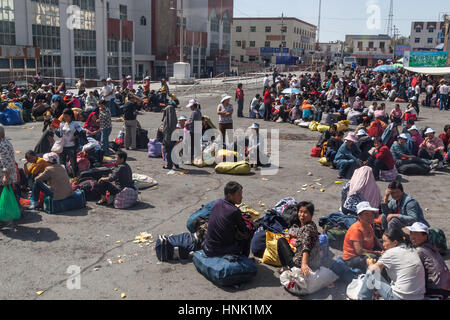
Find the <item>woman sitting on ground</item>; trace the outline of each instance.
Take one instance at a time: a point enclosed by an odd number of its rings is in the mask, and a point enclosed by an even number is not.
[[[84,125],[84,128],[88,137],[91,137],[98,141],[102,140],[101,139],[101,134],[99,118],[99,111],[95,111],[97,112],[92,112],[89,116]]]
[[[394,123],[398,125],[401,125],[403,122],[404,114],[401,109],[399,104],[396,104],[394,109],[391,111],[390,116],[390,120]]]
[[[357,207],[358,221],[349,228],[345,236],[343,247],[343,261],[351,268],[355,268],[360,269],[364,274],[367,269],[366,261],[368,257],[375,258],[383,253],[374,249],[380,249],[382,248],[381,244],[375,235],[372,225],[374,222],[375,216],[378,215],[379,209],[372,207],[369,202],[360,202]]]
[[[441,169],[443,168],[443,163],[445,154],[444,153],[444,145],[442,140],[435,136],[435,132],[432,128],[428,128],[425,133],[426,137],[422,144],[419,147],[419,151],[418,156],[423,159],[430,160],[438,160],[439,164],[438,168]]]
[[[112,200],[114,196],[120,193],[123,189],[128,188],[136,188],[132,176],[132,170],[130,166],[126,163],[127,157],[127,153],[120,151],[116,153],[116,165],[109,177],[99,179],[100,191],[102,199],[96,204],[101,205],[106,205]],[[106,196],[107,191],[110,193],[110,197],[107,201]]]
[[[371,167],[365,166],[355,170],[352,178],[344,187],[341,193],[342,212],[347,215],[357,215],[357,205],[362,202],[368,201],[373,208],[380,208],[382,199],[381,192],[377,184]]]
[[[279,239],[277,245],[279,258],[282,266],[281,273],[289,268],[296,267],[301,268],[301,272],[305,276],[309,275],[312,271],[319,269],[321,264],[319,234],[316,224],[312,220],[314,213],[314,205],[309,202],[302,202],[297,204],[298,216],[298,220],[294,222],[293,226],[289,229],[288,233],[291,239],[295,239],[296,254],[293,252],[287,240],[284,238]]]
[[[371,156],[368,161],[373,170],[374,175],[376,180],[379,180],[380,176],[380,170],[386,171],[390,171],[394,169],[395,165],[395,161],[393,156],[389,148],[383,144],[381,137],[377,137],[374,141],[374,149],[371,153]]]
[[[381,297],[387,300],[423,300],[426,291],[425,286],[425,281],[426,277],[423,265],[418,254],[414,249],[407,246],[404,242],[404,235],[402,231],[398,229],[390,229],[385,232],[383,236],[383,244],[384,252],[380,259],[376,262],[372,259],[367,259],[368,270],[359,295],[361,300],[373,300],[374,291],[377,290]],[[383,269],[386,269],[388,275],[391,280],[390,284],[380,274]]]
[[[72,196],[73,192],[69,177],[64,166],[58,163],[59,159],[58,155],[55,153],[48,153],[43,156],[43,158],[48,164],[43,173],[42,173],[35,178],[35,182],[32,189],[32,197],[30,203],[31,204],[30,209],[33,210],[39,208],[39,201],[40,193],[43,192],[44,196],[50,196],[55,201],[62,200]]]

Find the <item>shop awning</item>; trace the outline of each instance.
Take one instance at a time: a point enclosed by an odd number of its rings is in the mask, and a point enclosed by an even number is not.
[[[404,69],[412,72],[417,73],[429,75],[446,75],[450,74],[450,67],[423,67],[417,68],[409,67],[405,67]]]

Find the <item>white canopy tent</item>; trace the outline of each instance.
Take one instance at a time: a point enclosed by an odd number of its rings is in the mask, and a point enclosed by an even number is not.
[[[450,67],[420,67],[416,68],[412,67],[405,67],[404,69],[412,72],[417,73],[429,75],[449,75],[450,73]]]

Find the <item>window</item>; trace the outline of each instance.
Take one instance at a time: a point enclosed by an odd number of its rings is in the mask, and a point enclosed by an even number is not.
[[[266,34],[267,33],[271,33],[272,29],[271,26],[266,26],[265,29]]]
[[[415,30],[416,33],[421,33],[421,30],[423,30],[419,27],[418,26]]]
[[[0,69],[10,69],[10,61],[9,59],[1,58],[0,59]]]
[[[269,41],[265,41],[265,47],[271,47],[271,42]]]
[[[250,32],[256,32],[256,26],[251,26],[250,28]]]
[[[241,47],[242,45],[241,41],[236,41],[236,45],[237,47]]]
[[[146,26],[147,24],[146,17],[144,16],[142,16],[140,20],[141,27],[142,26]]]
[[[287,29],[288,31],[287,26],[283,26],[281,29],[282,34],[283,33],[287,33]]]
[[[255,47],[256,45],[255,41],[250,41],[249,43],[249,47]]]
[[[369,48],[372,49],[374,48],[374,42],[369,42]]]
[[[429,28],[429,33],[434,33],[434,28],[432,27]]]
[[[236,32],[238,33],[242,32],[242,27],[240,26],[236,26]]]
[[[427,43],[431,44],[432,42],[433,44],[433,38],[428,38],[427,41]]]
[[[220,28],[219,20],[216,15],[212,16],[211,17],[211,31],[214,32],[219,32]]]
[[[379,45],[380,49],[385,49],[385,42],[380,42],[380,47]]]
[[[14,5],[14,0],[1,0],[0,3],[0,45],[16,45],[15,32],[15,28]]]
[[[127,6],[123,5],[119,5],[120,16],[120,20],[127,20]]]
[[[363,48],[363,43],[364,42],[360,41],[358,43],[358,48],[361,52]]]
[[[415,38],[415,43],[420,43],[420,38]]]
[[[81,10],[94,11],[95,11],[95,0],[73,0],[73,5],[79,6]]]
[[[110,4],[108,1],[106,4],[107,16],[107,18],[110,18]]]

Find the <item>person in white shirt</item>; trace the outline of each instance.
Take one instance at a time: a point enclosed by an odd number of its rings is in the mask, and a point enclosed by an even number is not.
[[[421,90],[420,86],[419,85],[418,83],[417,86],[416,84],[414,91],[415,89],[415,96],[417,97],[417,101],[419,101]]]
[[[108,104],[108,108],[110,109],[111,115],[113,117],[117,116],[116,104],[113,100],[115,95],[115,87],[113,83],[111,78],[106,79],[108,80],[102,80],[103,84],[103,87],[101,91],[101,95],[104,101],[105,100]]]
[[[383,247],[385,251],[377,263],[372,259],[367,259],[368,270],[366,274],[365,281],[362,286],[359,296],[360,300],[372,300],[375,289],[386,300],[423,300],[426,291],[425,284],[425,270],[420,258],[416,251],[412,248],[407,246],[403,241],[404,233],[399,229],[388,229],[383,236]],[[382,269],[386,269],[387,274],[391,280],[390,284],[382,277],[381,273]]]
[[[429,83],[426,88],[426,96],[425,105],[426,107],[430,107],[431,105],[431,99],[433,95],[434,91],[434,86],[430,83]]]
[[[270,79],[269,75],[266,74],[264,80],[264,93],[269,87],[270,89]]]
[[[448,105],[448,95],[450,91],[450,87],[448,85],[447,87],[446,80],[444,79],[442,79],[440,83],[441,84],[439,88],[440,107],[440,110],[449,110]]]

